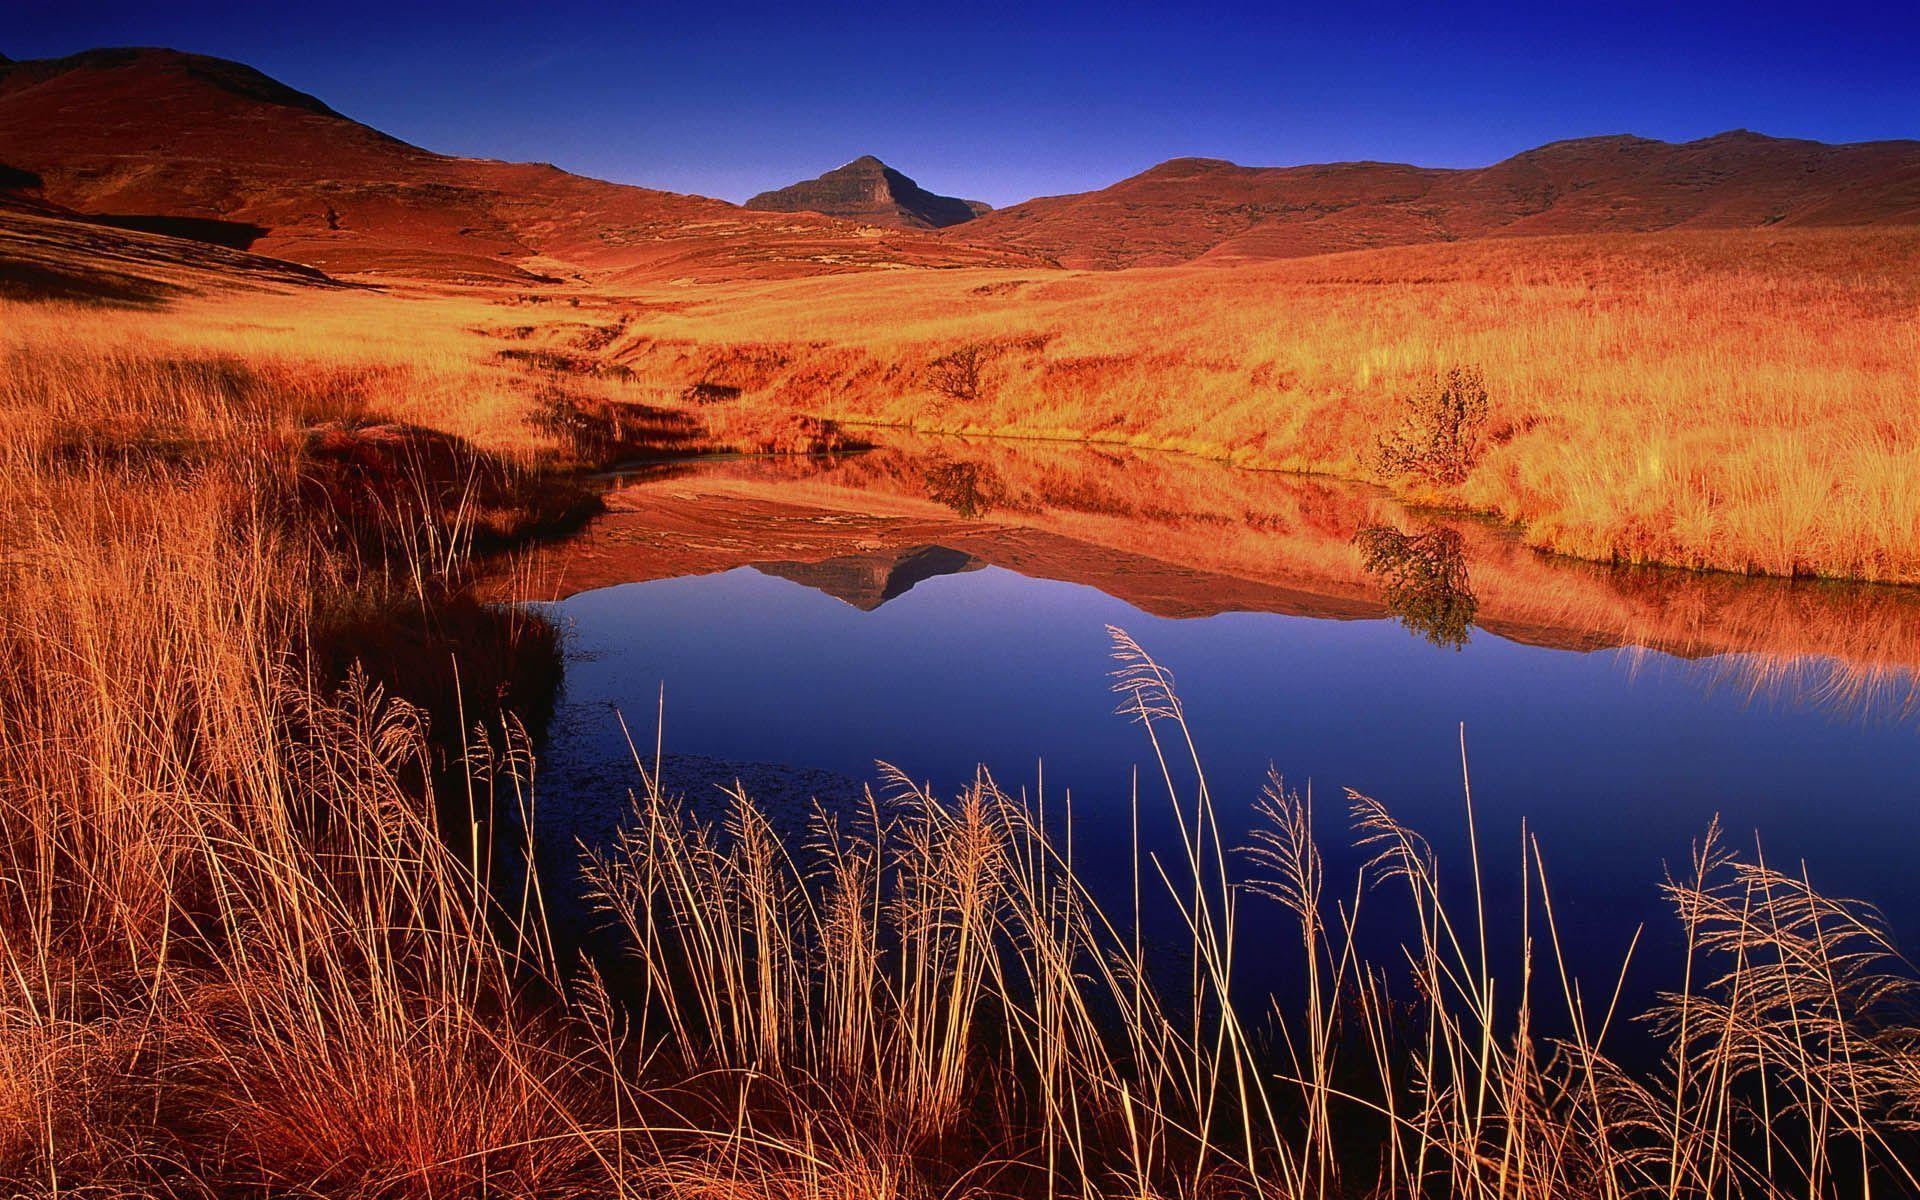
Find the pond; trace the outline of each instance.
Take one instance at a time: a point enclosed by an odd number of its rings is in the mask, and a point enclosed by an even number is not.
[[[1920,893],[1910,875],[1920,820],[1920,596],[1911,591],[1604,567],[1537,553],[1497,523],[1405,508],[1373,487],[1241,470],[1180,457],[1023,443],[916,439],[835,460],[732,459],[653,468],[615,482],[606,515],[576,539],[549,549],[519,581],[570,633],[563,699],[541,752],[542,838],[549,848],[605,839],[624,816],[636,742],[650,764],[661,731],[666,789],[709,800],[734,779],[772,805],[847,804],[885,762],[949,792],[985,767],[1003,787],[1072,811],[1076,865],[1096,890],[1120,904],[1132,883],[1136,771],[1143,848],[1178,854],[1144,730],[1116,712],[1109,627],[1123,629],[1173,673],[1229,842],[1244,841],[1270,770],[1310,797],[1336,896],[1366,856],[1350,847],[1345,788],[1372,796],[1430,840],[1445,873],[1468,878],[1464,742],[1490,912],[1518,908],[1524,835],[1539,839],[1565,951],[1592,988],[1609,986],[1640,926],[1647,926],[1634,971],[1651,987],[1675,933],[1658,888],[1717,817],[1731,847],[1808,874],[1817,888],[1877,904],[1897,933],[1920,931]]]

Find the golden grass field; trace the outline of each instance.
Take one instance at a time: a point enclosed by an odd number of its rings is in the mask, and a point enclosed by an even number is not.
[[[785,413],[944,432],[1120,442],[1223,459],[1239,465],[1377,479],[1371,451],[1403,398],[1435,373],[1466,364],[1482,370],[1493,403],[1481,463],[1456,487],[1384,479],[1411,500],[1480,509],[1518,523],[1530,544],[1583,558],[1757,573],[1920,582],[1920,235],[1894,228],[1484,240],[1259,264],[1117,272],[914,270],[557,296],[504,305],[497,294],[402,289],[398,295],[264,290],[68,324],[76,342],[146,336],[246,357],[301,356],[377,368],[387,376],[383,413],[520,455],[552,452],[555,432],[539,423],[514,354],[561,377],[566,389],[632,411],[687,410],[719,444],[746,444]],[[928,365],[960,347],[980,348],[977,395],[957,397],[928,384]],[[738,391],[719,403],[689,404],[687,390],[700,383]],[[38,327],[23,310],[20,338]]]
[[[1306,808],[1277,785],[1251,861],[1223,846],[1204,787],[1141,794],[1184,833],[1185,860],[1141,865],[1143,904],[1172,906],[1190,937],[1188,979],[1152,987],[1130,913],[1102,913],[1025,808],[985,779],[956,799],[895,788],[872,809],[786,845],[747,796],[708,825],[638,775],[633,830],[590,869],[629,953],[591,967],[556,956],[538,890],[518,887],[510,815],[538,798],[519,710],[535,707],[552,631],[464,592],[477,555],[579,516],[568,470],[664,437],[679,449],[757,445],[795,415],[1157,444],[1266,465],[1357,473],[1398,392],[1432,369],[1477,362],[1493,390],[1499,443],[1450,499],[1506,513],[1539,542],[1595,556],[1915,579],[1914,236],[1881,234],[1662,235],[1623,259],[1605,242],[1488,243],[1204,273],[901,273],[510,304],[489,293],[216,288],[148,308],[0,301],[0,1184],[19,1196],[738,1197],[1157,1196],[1790,1197],[1914,1191],[1920,1071],[1912,977],[1871,915],[1708,839],[1669,889],[1687,967],[1648,1023],[1663,1056],[1646,1069],[1617,1064],[1613,981],[1564,978],[1545,862],[1532,851],[1524,912],[1487,912],[1446,888],[1417,835],[1364,796],[1347,800],[1379,862],[1373,889],[1326,877]],[[1121,635],[1122,696],[1169,759],[1190,747],[1167,677]],[[1277,951],[1254,906],[1282,925],[1307,995],[1283,1012],[1234,992],[1235,961]],[[1405,962],[1360,962],[1345,921],[1360,896],[1403,907],[1414,933]],[[978,397],[928,406],[926,362],[970,341],[989,346]],[[830,431],[802,420],[774,440],[801,449]]]
[[[1468,364],[1482,368],[1493,401],[1486,458],[1460,487],[1414,490],[1420,499],[1480,508],[1521,523],[1533,544],[1580,557],[1754,572],[1920,582],[1920,233],[1895,229],[1483,240],[1226,268],[1209,266],[1115,273],[902,272],[644,294],[610,353],[668,396],[700,380],[742,388],[743,398],[833,417],[958,432],[1111,440],[1224,458],[1245,465],[1366,477],[1376,433],[1394,420],[1396,400],[1434,372]],[[986,348],[977,399],[954,399],[925,385],[926,364],[968,343]]]

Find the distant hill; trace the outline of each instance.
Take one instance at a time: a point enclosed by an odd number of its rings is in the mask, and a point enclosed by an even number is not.
[[[1293,257],[1354,249],[1501,235],[1654,231],[1678,227],[1737,228],[1776,225],[1920,224],[1920,141],[1896,141],[1835,145],[1737,131],[1680,145],[1624,135],[1555,142],[1481,169],[1435,169],[1375,161],[1275,168],[1246,167],[1216,159],[1176,159],[1095,192],[1035,199],[984,215],[966,228],[967,241],[1033,252],[1069,266],[1099,268]]]
[[[775,277],[885,265],[965,265],[1023,260],[909,231],[884,234],[823,216],[748,212],[726,202],[589,179],[546,165],[443,156],[411,145],[343,116],[323,102],[239,63],[163,49],[106,49],[55,59],[0,63],[0,162],[38,179],[37,196],[64,207],[170,233],[198,231],[218,243],[318,266],[334,273],[371,273],[482,282],[529,282],[558,277]]]
[[[868,154],[815,178],[754,196],[744,206],[757,211],[814,212],[870,224],[902,228],[933,229],[962,224],[992,210],[987,204],[934,194],[920,187],[915,181]]]

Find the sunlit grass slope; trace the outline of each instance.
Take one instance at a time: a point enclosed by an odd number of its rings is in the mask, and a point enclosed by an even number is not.
[[[488,933],[473,876],[439,835],[422,710],[324,669],[325,630],[377,612],[397,643],[440,587],[441,566],[471,537],[476,516],[440,499],[413,464],[447,459],[423,433],[391,440],[393,494],[363,505],[341,454],[315,431],[390,423],[436,397],[470,399],[459,428],[514,452],[533,445],[488,399],[487,380],[448,338],[378,320],[341,331],[303,294],[240,296],[235,310],[137,313],[67,305],[0,304],[0,977],[0,1188],[21,1195],[453,1193],[477,1172],[461,1155],[511,1143],[540,1146],[483,1168],[521,1188],[560,1179],[580,1152],[539,1141],[558,1128],[519,1067],[537,1047],[508,1003],[510,956]],[[477,449],[459,455],[455,491],[478,496],[468,480],[516,472]]]
[[[1522,523],[1536,545],[1585,557],[1756,572],[1920,581],[1920,232],[1894,229],[1493,240],[1339,255],[1238,268],[1200,267],[1115,273],[925,272],[676,290],[647,296],[610,352],[669,400],[693,384],[738,390],[742,402],[933,430],[1112,440],[1223,457],[1246,465],[1369,476],[1378,434],[1398,418],[1399,400],[1435,373],[1466,365],[1481,369],[1492,401],[1481,461],[1464,484],[1442,489],[1401,481],[1412,497],[1487,509]],[[934,363],[972,346],[978,370],[957,382]]]

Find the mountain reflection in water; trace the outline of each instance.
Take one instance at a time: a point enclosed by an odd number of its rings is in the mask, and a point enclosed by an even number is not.
[[[676,464],[609,481],[608,513],[502,582],[518,598],[567,598],[547,609],[571,634],[564,693],[540,753],[539,826],[559,893],[581,846],[603,845],[630,821],[636,735],[648,762],[663,694],[666,789],[691,804],[718,805],[736,783],[802,835],[814,812],[854,813],[883,759],[947,795],[984,768],[1011,788],[1071,809],[1076,868],[1103,903],[1126,905],[1136,854],[1181,855],[1171,814],[1133,797],[1157,768],[1137,726],[1114,715],[1107,625],[1126,628],[1176,675],[1227,846],[1246,846],[1270,770],[1317,800],[1329,870],[1350,879],[1370,855],[1347,839],[1342,788],[1373,796],[1425,837],[1442,863],[1464,864],[1461,742],[1469,747],[1490,908],[1517,911],[1527,878],[1511,871],[1523,841],[1547,847],[1564,956],[1574,974],[1611,984],[1640,928],[1649,931],[1634,960],[1647,980],[1674,978],[1661,880],[1711,824],[1807,867],[1820,888],[1878,904],[1896,930],[1920,929],[1920,903],[1902,847],[1919,831],[1920,740],[1911,721],[1920,648],[1920,591],[1612,568],[1534,552],[1508,528],[1467,516],[1409,509],[1373,487],[1247,471],[1177,457],[1031,443],[958,443],[944,438],[829,460],[743,459]]]
[[[876,450],[841,457],[703,460],[638,469],[611,481],[605,514],[580,536],[541,551],[510,584],[514,598],[552,598],[622,582],[711,573],[746,566],[816,588],[869,612],[928,578],[993,564],[1032,577],[1087,584],[1155,616],[1197,617],[1238,610],[1346,620],[1393,617],[1436,646],[1463,646],[1472,628],[1521,644],[1573,650],[1623,648],[1686,659],[1714,658],[1716,683],[1759,695],[1847,711],[1900,716],[1914,711],[1920,659],[1920,594],[1886,586],[1748,578],[1580,562],[1532,550],[1510,527],[1464,515],[1411,511],[1378,488],[1315,477],[1239,470],[1182,456],[1043,443],[900,437]]]

